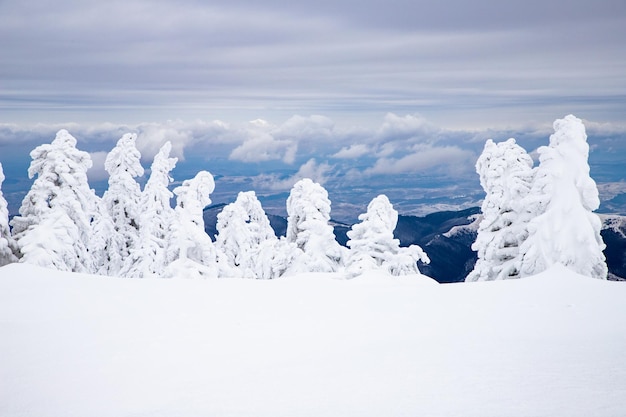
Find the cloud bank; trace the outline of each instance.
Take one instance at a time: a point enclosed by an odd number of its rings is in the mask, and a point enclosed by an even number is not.
[[[97,192],[104,187],[107,177],[103,167],[104,158],[123,134],[129,132],[138,133],[137,145],[141,152],[143,165],[148,168],[155,153],[165,141],[172,141],[174,155],[180,158],[173,175],[177,182],[193,176],[198,170],[208,170],[217,177],[214,202],[230,202],[238,191],[254,190],[265,199],[264,205],[278,213],[284,210],[284,196],[298,179],[308,177],[323,184],[337,203],[335,207],[355,210],[355,206],[364,206],[378,194],[384,193],[406,213],[444,207],[450,208],[476,205],[483,195],[473,166],[487,139],[501,141],[513,137],[531,154],[537,147],[548,144],[552,121],[508,130],[456,130],[442,128],[419,115],[398,115],[390,113],[380,119],[377,125],[369,126],[341,124],[326,116],[292,116],[279,123],[258,119],[242,123],[197,120],[190,122],[178,120],[161,123],[142,123],[135,125],[116,125],[109,123],[96,125],[72,124],[67,126],[39,124],[33,128],[14,124],[0,125],[0,160],[8,177],[15,181],[3,185],[3,192],[14,196],[11,204],[14,212],[23,192],[31,184],[26,175],[30,151],[37,145],[50,142],[59,128],[67,127],[78,140],[78,147],[91,153],[95,163],[88,176]],[[626,127],[618,124],[586,122],[591,150],[590,161],[593,177],[600,185],[606,200],[620,195],[616,187],[626,181],[623,163],[626,158]]]

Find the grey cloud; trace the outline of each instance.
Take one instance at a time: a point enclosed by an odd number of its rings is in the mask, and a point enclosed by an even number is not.
[[[232,151],[229,157],[230,159],[245,162],[255,162],[277,160],[282,159],[284,162],[289,164],[294,162],[297,145],[293,142],[286,140],[277,140],[269,134],[265,133],[247,140]]]
[[[440,173],[445,171],[452,176],[473,171],[473,164],[476,159],[476,155],[472,152],[456,147],[445,146],[447,147],[419,146],[413,148],[410,153],[398,158],[383,157],[377,160],[374,166],[365,171],[365,175],[412,173],[420,173],[424,175],[429,175],[432,171]]]
[[[434,2],[423,0],[371,0],[366,3],[355,0],[321,0],[314,3],[302,3],[283,0],[269,0],[262,3],[264,7],[270,6],[279,9],[287,10],[295,14],[313,14],[325,16],[335,16],[345,24],[392,29],[402,29],[419,27],[431,29],[450,29],[463,30],[469,28],[490,27],[488,28],[513,27],[523,25],[539,25],[547,22],[564,21],[575,21],[614,16],[626,11],[624,3],[618,0],[611,0],[592,3],[582,0],[577,0],[566,3],[531,0],[523,2],[501,2],[490,0],[476,0],[469,2],[462,0],[450,0]],[[235,0],[231,3],[244,7],[255,8],[260,4],[251,0]]]
[[[363,119],[391,112],[402,114],[419,112],[441,125],[501,124],[549,115],[552,119],[572,111],[588,118],[610,121],[623,120],[626,90],[623,79],[626,61],[622,39],[626,38],[625,7],[622,1],[529,2],[463,1],[428,2],[403,0],[382,2],[326,1],[311,3],[279,1],[258,2],[236,0],[227,2],[119,1],[61,1],[55,2],[3,2],[0,6],[0,48],[3,52],[3,91],[0,97],[1,121],[55,121],[61,120],[141,122],[178,118],[188,119],[214,117],[226,120],[262,117],[286,118],[294,114],[325,114],[337,119],[358,115]]]
[[[252,185],[261,192],[268,191],[289,191],[298,180],[308,178],[323,185],[328,179],[329,175],[333,168],[332,166],[326,163],[318,163],[313,157],[299,167],[297,172],[290,176],[284,178],[276,174],[260,174],[252,179]]]
[[[356,159],[366,155],[370,153],[369,147],[363,144],[353,144],[348,147],[344,147],[339,151],[331,156],[332,158],[341,159]]]

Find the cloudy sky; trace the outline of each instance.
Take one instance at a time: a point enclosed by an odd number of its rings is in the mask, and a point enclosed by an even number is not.
[[[31,2],[0,1],[0,159],[6,171],[17,145],[25,147],[52,140],[56,128],[67,128],[94,157],[93,181],[105,175],[97,163],[123,133],[134,130],[146,162],[166,139],[172,141],[182,169],[192,161],[231,182],[241,181],[267,190],[287,187],[294,175],[315,177],[340,189],[357,184],[390,184],[385,178],[404,176],[414,178],[414,193],[425,193],[436,184],[449,197],[466,192],[444,188],[447,180],[452,188],[461,178],[477,186],[473,165],[487,137],[502,140],[514,135],[530,152],[547,141],[553,120],[573,113],[587,122],[592,149],[600,149],[592,163],[604,184],[624,182],[624,175],[602,162],[626,161],[626,3],[622,0],[521,1],[465,0],[426,1],[416,0],[321,0],[311,2],[240,0],[218,1],[183,0],[145,1],[40,0]]]

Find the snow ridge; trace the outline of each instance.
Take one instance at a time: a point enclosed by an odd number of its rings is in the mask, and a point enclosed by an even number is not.
[[[626,342],[626,285],[620,283],[589,279],[559,265],[527,279],[441,285],[425,277],[388,278],[384,271],[368,272],[359,279],[340,280],[337,273],[307,273],[283,280],[139,280],[110,278],[45,269],[27,264],[13,264],[0,268],[0,414],[7,416],[152,416],[250,416],[265,417],[354,415],[363,417],[402,416],[526,417],[530,416],[609,417],[622,415],[626,407],[626,376],[623,353]]]

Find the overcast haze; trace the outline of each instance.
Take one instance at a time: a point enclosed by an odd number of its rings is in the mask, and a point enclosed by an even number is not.
[[[488,126],[525,122],[573,113],[601,121],[621,121],[626,111],[626,18],[626,4],[623,0],[581,1],[485,1],[448,0],[439,2],[404,0],[380,1],[321,1],[311,2],[238,0],[217,2],[195,1],[7,1],[0,3],[0,48],[2,52],[2,122],[108,121],[132,123],[177,118],[214,118],[240,121],[257,118],[285,118],[295,114],[319,114],[357,119],[388,113],[419,113],[438,123]]]
[[[445,180],[458,187],[462,178],[476,188],[478,181],[472,167],[486,139],[504,140],[514,135],[529,152],[547,142],[552,121],[571,113],[585,120],[590,134],[592,173],[615,194],[624,180],[624,135],[626,120],[626,4],[623,0],[581,1],[527,1],[523,2],[450,0],[438,2],[410,1],[324,1],[311,2],[234,0],[219,2],[193,1],[62,1],[0,2],[0,138],[3,166],[18,145],[27,148],[53,139],[55,129],[66,128],[78,138],[79,146],[93,153],[95,164],[90,176],[95,180],[105,178],[100,162],[122,134],[130,130],[139,133],[138,144],[147,162],[165,140],[171,140],[183,164],[203,156],[185,175],[200,167],[237,181],[274,190],[288,188],[295,176],[309,175],[339,188],[348,184],[383,184],[385,176],[404,175],[419,177],[422,184],[443,189]],[[476,203],[475,194],[461,205]]]

